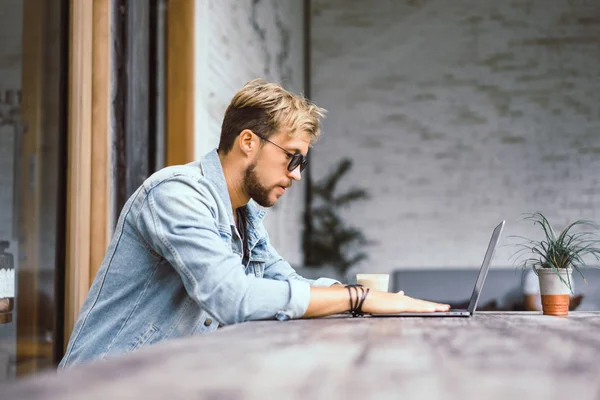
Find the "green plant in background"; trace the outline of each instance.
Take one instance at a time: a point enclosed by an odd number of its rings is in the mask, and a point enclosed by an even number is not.
[[[574,232],[576,228],[583,227],[598,229],[598,225],[592,221],[581,219],[570,224],[557,235],[546,217],[540,211],[532,214],[526,214],[525,220],[533,221],[534,225],[539,225],[544,233],[544,238],[540,240],[533,240],[520,236],[514,236],[526,241],[517,245],[520,249],[512,256],[521,260],[518,265],[524,269],[530,267],[537,273],[537,268],[551,268],[568,287],[573,292],[571,282],[567,282],[559,273],[559,269],[573,268],[585,279],[581,269],[585,267],[591,267],[582,259],[588,255],[600,262],[600,240],[595,239],[595,233],[588,231],[582,231]],[[522,259],[528,253],[528,258]]]
[[[329,175],[314,183],[311,187],[314,198],[310,205],[307,217],[310,229],[305,228],[303,236],[303,246],[305,257],[304,264],[309,267],[315,267],[327,265],[333,265],[340,273],[345,274],[352,266],[367,258],[367,254],[361,251],[362,247],[369,244],[360,230],[345,223],[339,212],[358,201],[363,201],[369,198],[368,194],[365,190],[354,187],[341,194],[336,193],[340,180],[351,170],[352,161],[346,157],[338,162]]]

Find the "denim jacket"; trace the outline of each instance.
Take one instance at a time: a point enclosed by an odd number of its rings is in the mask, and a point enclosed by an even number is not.
[[[262,224],[264,213],[251,200],[244,208],[248,255],[246,266],[242,261],[242,242],[236,230],[226,182],[217,152],[213,150],[199,162],[164,168],[147,179],[128,200],[122,211],[106,254],[88,294],[75,325],[64,357],[58,368],[63,368],[83,362],[129,352],[160,341],[212,331],[220,326],[254,320],[275,318],[282,320],[301,317],[306,311],[310,298],[310,286],[330,286],[337,281],[330,279],[307,280],[298,275],[270,244],[268,235]]]

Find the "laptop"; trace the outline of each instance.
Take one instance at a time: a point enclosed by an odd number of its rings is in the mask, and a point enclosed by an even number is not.
[[[468,309],[451,309],[445,312],[407,312],[388,314],[370,314],[371,317],[470,317],[474,314],[489,268],[492,259],[497,245],[504,227],[506,221],[502,221],[494,230],[482,263],[468,307]]]

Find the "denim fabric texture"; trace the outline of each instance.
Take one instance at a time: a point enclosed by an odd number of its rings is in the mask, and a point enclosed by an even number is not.
[[[310,280],[299,276],[271,245],[262,221],[265,214],[252,200],[243,209],[249,255],[247,266],[242,264],[242,242],[235,226],[229,195],[218,154],[214,150],[203,157],[200,162],[164,168],[147,179],[128,200],[122,210],[104,259],[85,300],[71,335],[66,353],[59,366],[63,368],[89,361],[130,352],[161,341],[213,331],[220,326],[252,320],[271,319],[285,320],[302,317],[310,300],[310,286],[330,286],[338,281],[325,278]]]

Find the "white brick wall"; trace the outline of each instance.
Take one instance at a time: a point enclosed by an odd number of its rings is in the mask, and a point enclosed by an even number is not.
[[[600,220],[600,2],[590,1],[508,1],[486,0],[376,1],[312,0],[312,93],[314,101],[331,111],[325,123],[324,137],[314,149],[313,170],[316,178],[322,177],[334,162],[346,154],[356,162],[349,182],[369,189],[373,199],[348,211],[348,222],[363,226],[366,235],[378,243],[369,249],[370,260],[360,268],[372,271],[387,271],[397,267],[479,267],[493,227],[502,219],[508,220],[503,243],[508,243],[507,235],[528,235],[538,233],[533,227],[520,221],[520,213],[542,211],[559,226],[580,217]],[[498,248],[494,265],[512,266],[508,258],[514,247]]]
[[[249,80],[259,77],[284,84],[287,88],[297,93],[303,90],[303,1],[252,0],[196,0],[196,51],[195,56],[196,74],[195,78],[196,108],[195,157],[200,157],[218,144],[222,119],[226,108],[234,94]],[[301,229],[303,206],[303,185],[298,184],[270,210],[265,222],[273,243],[283,256],[294,264],[301,263]]]

